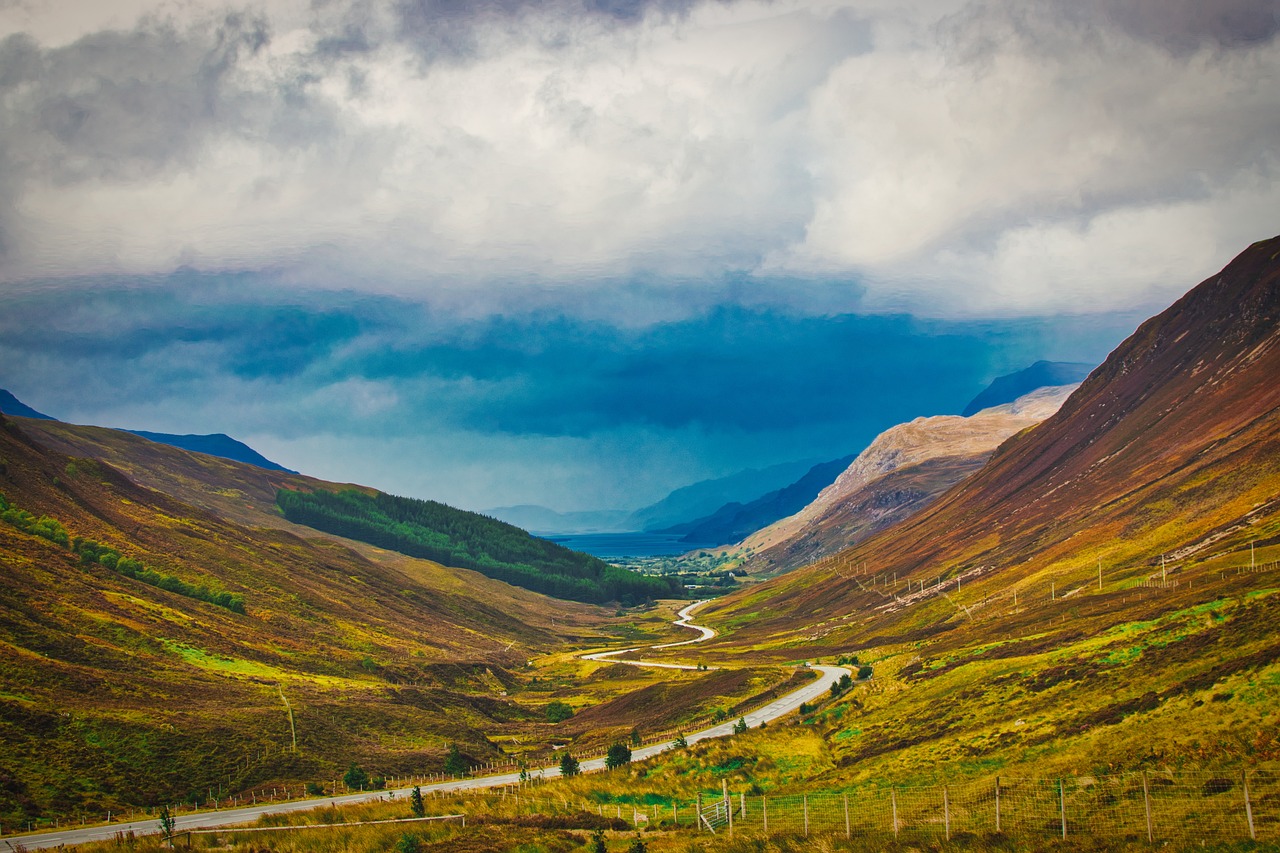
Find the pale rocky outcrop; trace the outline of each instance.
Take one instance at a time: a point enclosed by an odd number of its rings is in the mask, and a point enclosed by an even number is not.
[[[1078,384],[1038,389],[1010,403],[986,409],[968,417],[949,415],[924,417],[890,428],[877,437],[830,486],[800,512],[779,521],[741,541],[734,549],[752,554],[743,566],[752,573],[785,571],[849,545],[914,513],[947,489],[978,469],[1008,437],[1039,423],[1057,411]],[[921,474],[907,483],[893,483],[894,475],[907,472]],[[864,501],[867,505],[859,516],[854,510]],[[924,473],[930,462],[935,470]]]

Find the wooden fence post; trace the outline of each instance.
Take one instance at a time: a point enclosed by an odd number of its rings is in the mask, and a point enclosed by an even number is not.
[[[722,780],[722,785],[723,797],[727,819],[729,837],[733,838],[733,814],[731,798],[727,788],[727,780]]]
[[[1247,777],[1247,771],[1242,771],[1242,780],[1247,822],[1251,840],[1256,840],[1256,835],[1249,793]]]
[[[807,793],[803,795],[804,834],[806,838],[809,834],[809,814],[807,802]]]
[[[703,822],[702,817],[702,795],[700,791],[696,795],[696,825],[701,832],[701,827]]]
[[[843,795],[843,803],[846,833],[846,839],[851,839],[851,829],[848,798],[847,791]]]
[[[995,829],[997,833],[1001,833],[1001,819],[1000,796],[1000,780],[998,775],[995,780]]]
[[[899,833],[899,829],[896,800],[896,789],[891,786],[892,825],[895,838],[897,838]]]
[[[1142,774],[1144,801],[1144,805],[1149,843],[1153,843],[1153,824],[1152,819],[1148,780],[1145,769]]]
[[[767,840],[769,833],[768,825],[767,802],[767,796],[762,795],[761,800],[763,824],[763,832]]]
[[[1067,836],[1067,829],[1065,811],[1065,801],[1064,782],[1060,777],[1059,781],[1060,803],[1061,835],[1064,840]]]
[[[943,789],[944,823],[945,838],[948,842],[950,839],[950,830],[949,807],[948,788],[944,784]]]

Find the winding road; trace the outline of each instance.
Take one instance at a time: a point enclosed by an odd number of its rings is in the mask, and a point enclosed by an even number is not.
[[[385,798],[408,799],[412,788],[408,787],[389,791],[369,792],[281,803],[272,803],[175,817],[175,833],[254,822],[264,815],[305,811],[326,806],[359,803]],[[83,828],[70,828],[35,834],[9,835],[0,838],[0,853],[10,853],[19,843],[29,850],[113,839],[118,833],[153,834],[160,832],[159,820],[147,819]],[[829,692],[831,684],[851,672],[843,666],[811,665],[822,677],[743,716],[748,726],[754,728],[765,722],[770,722]],[[691,623],[692,612],[707,602],[699,601],[682,608],[673,624],[699,632],[699,637],[686,641],[588,654],[583,659],[599,661],[605,660],[645,667],[693,670],[697,665],[655,662],[615,657],[648,648],[663,649],[704,642],[716,636],[714,629]],[[521,781],[517,772],[482,777],[461,779],[420,786],[423,793],[479,789],[515,785]],[[731,735],[736,721],[727,721],[715,726],[686,735],[687,743]],[[632,750],[633,761],[644,760],[674,746],[674,740]],[[605,760],[601,757],[581,761],[581,772],[604,770]],[[559,777],[558,765],[529,770],[530,775],[546,778]]]

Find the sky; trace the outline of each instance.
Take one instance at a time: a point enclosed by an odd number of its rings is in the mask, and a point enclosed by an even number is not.
[[[1280,0],[866,0],[491,0],[0,0],[0,384],[37,409],[67,421],[178,433],[228,432],[290,469],[475,509],[533,502],[563,511],[643,507],[681,485],[754,467],[857,453],[882,429],[917,416],[958,412],[991,379],[1043,359],[1099,363],[1131,331],[1254,242],[1280,230]]]

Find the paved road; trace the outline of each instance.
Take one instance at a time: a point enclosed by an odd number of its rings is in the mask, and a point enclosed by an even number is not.
[[[673,624],[699,632],[699,637],[688,640],[645,647],[637,647],[582,655],[585,660],[599,661],[615,659],[614,662],[627,664],[640,667],[688,670],[697,670],[697,665],[645,661],[636,659],[616,659],[616,656],[639,651],[643,648],[663,649],[703,642],[716,636],[716,631],[708,627],[692,624],[690,620],[695,609],[707,603],[706,599],[689,604],[677,614],[678,618]]]
[[[388,798],[407,800],[412,788],[402,789],[372,793],[362,793],[254,806],[176,816],[175,832],[254,822],[264,815],[304,811],[324,806],[358,803]],[[112,839],[117,833],[153,834],[159,832],[159,821],[152,819],[122,823],[0,838],[0,853],[9,853],[19,842],[29,850]],[[813,665],[822,677],[743,716],[749,727],[757,727],[763,722],[770,722],[829,692],[831,684],[850,672],[844,667]],[[469,790],[515,785],[520,782],[518,772],[457,780],[420,786],[423,792]],[[692,640],[651,647],[664,648],[707,641],[717,633],[712,629],[689,622],[693,610],[706,602],[696,602],[680,611],[677,624],[700,632],[700,636]],[[688,743],[732,734],[736,719],[685,736]],[[644,760],[674,746],[674,740],[633,750],[633,761]],[[669,664],[629,660],[617,660],[632,665],[671,668],[694,669],[693,665]],[[581,772],[604,770],[604,757],[581,761]],[[552,778],[560,776],[559,766],[528,770],[535,777]],[[595,660],[608,659],[612,656],[637,651],[638,647],[583,656]]]

